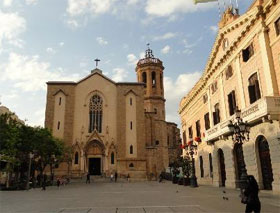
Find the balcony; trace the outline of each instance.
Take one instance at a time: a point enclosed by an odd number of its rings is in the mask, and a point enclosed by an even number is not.
[[[241,109],[241,117],[246,123],[246,121],[251,124],[264,120],[279,120],[280,112],[280,97],[276,97],[274,96],[272,97],[264,97],[252,104],[248,107],[244,109]],[[229,134],[229,130],[228,125],[230,120],[234,121],[234,115],[233,115],[226,120],[218,124],[206,131],[205,136],[205,141],[211,141],[216,140],[220,137],[226,136]]]

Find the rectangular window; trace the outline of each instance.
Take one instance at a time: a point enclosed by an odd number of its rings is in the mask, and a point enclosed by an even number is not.
[[[204,116],[205,126],[205,130],[208,130],[210,127],[209,112],[208,114],[207,112]]]
[[[57,128],[59,131],[60,127],[60,121],[58,121]]]
[[[280,17],[276,20],[275,25],[276,34],[277,36],[280,35]]]
[[[189,135],[189,139],[192,139],[193,137],[192,127],[189,127],[188,129]]]
[[[132,131],[132,120],[130,123],[130,128]]]
[[[236,101],[235,96],[235,91],[233,90],[232,92],[228,94],[228,100],[229,112],[230,116],[234,114],[236,109],[237,109]]]
[[[257,75],[257,73],[254,73],[249,79],[249,83],[248,90],[249,94],[250,104],[254,103],[256,101],[261,98],[259,83]]]
[[[209,153],[209,159],[210,173],[210,177],[213,178],[213,170],[212,157],[211,153]]]
[[[203,179],[204,175],[204,171],[203,164],[203,160],[202,156],[199,157],[200,161],[200,166],[201,176]]]
[[[213,119],[214,125],[218,124],[220,121],[220,116],[219,103],[218,103],[214,106]]]
[[[132,105],[132,98],[130,98],[130,105]]]
[[[59,101],[59,105],[61,105],[61,102],[62,98],[60,96]]]
[[[197,121],[196,122],[196,131],[197,137],[201,138],[199,137],[201,137],[200,126],[200,120],[199,120]]]
[[[247,62],[254,54],[254,51],[253,44],[250,44],[247,48],[242,50],[242,54],[243,62]]]

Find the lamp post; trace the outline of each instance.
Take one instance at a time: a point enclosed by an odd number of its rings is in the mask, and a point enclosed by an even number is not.
[[[193,144],[193,143],[192,139],[188,144],[188,154],[190,155],[191,159],[191,170],[190,185],[192,187],[198,187],[197,183],[197,179],[195,173],[195,163],[193,155],[194,155],[194,151],[197,149],[197,145]]]
[[[34,156],[34,154],[30,152],[28,156],[29,156],[29,164],[27,178],[26,190],[29,190],[29,183],[31,168],[31,160]]]
[[[243,150],[242,145],[244,141],[249,141],[250,126],[249,125],[247,122],[243,122],[242,118],[241,117],[241,111],[237,109],[235,112],[236,120],[233,124],[232,120],[228,126],[230,133],[232,137],[233,142],[241,145],[241,151],[240,155],[242,159],[240,167],[241,173],[240,177],[239,184],[241,191],[246,188],[247,182],[247,172],[244,160]]]

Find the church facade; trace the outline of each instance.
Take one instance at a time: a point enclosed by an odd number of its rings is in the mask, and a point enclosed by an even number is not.
[[[176,124],[165,121],[165,105],[163,79],[163,72],[164,68],[162,62],[153,56],[152,52],[149,48],[146,52],[145,58],[140,60],[137,64],[136,71],[138,82],[115,82],[103,75],[101,70],[97,69],[92,70],[91,74],[77,82],[59,81],[53,81],[47,82],[47,100],[45,118],[45,127],[51,129],[54,136],[62,139],[73,151],[72,164],[61,163],[56,170],[56,174],[65,175],[70,175],[73,177],[80,177],[89,172],[92,175],[109,175],[117,171],[120,176],[127,176],[128,173],[131,178],[138,179],[154,178],[158,176],[161,171],[168,167],[170,162],[180,155],[178,151],[180,142],[180,133]]]

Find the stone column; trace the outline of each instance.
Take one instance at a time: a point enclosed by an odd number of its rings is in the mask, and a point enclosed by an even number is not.
[[[276,75],[273,63],[272,51],[271,51],[269,38],[268,33],[268,28],[265,26],[261,31],[259,35],[259,40],[261,53],[263,66],[263,72],[265,79],[266,88],[266,92],[265,96],[274,96],[279,95],[277,84]]]
[[[236,98],[239,102],[240,104],[239,109],[244,109],[246,107],[245,96],[245,87],[244,89],[242,74],[240,68],[240,59],[238,55],[235,60],[235,70],[237,78],[238,85],[236,86],[238,86],[238,90],[240,90],[236,94],[237,97]]]

